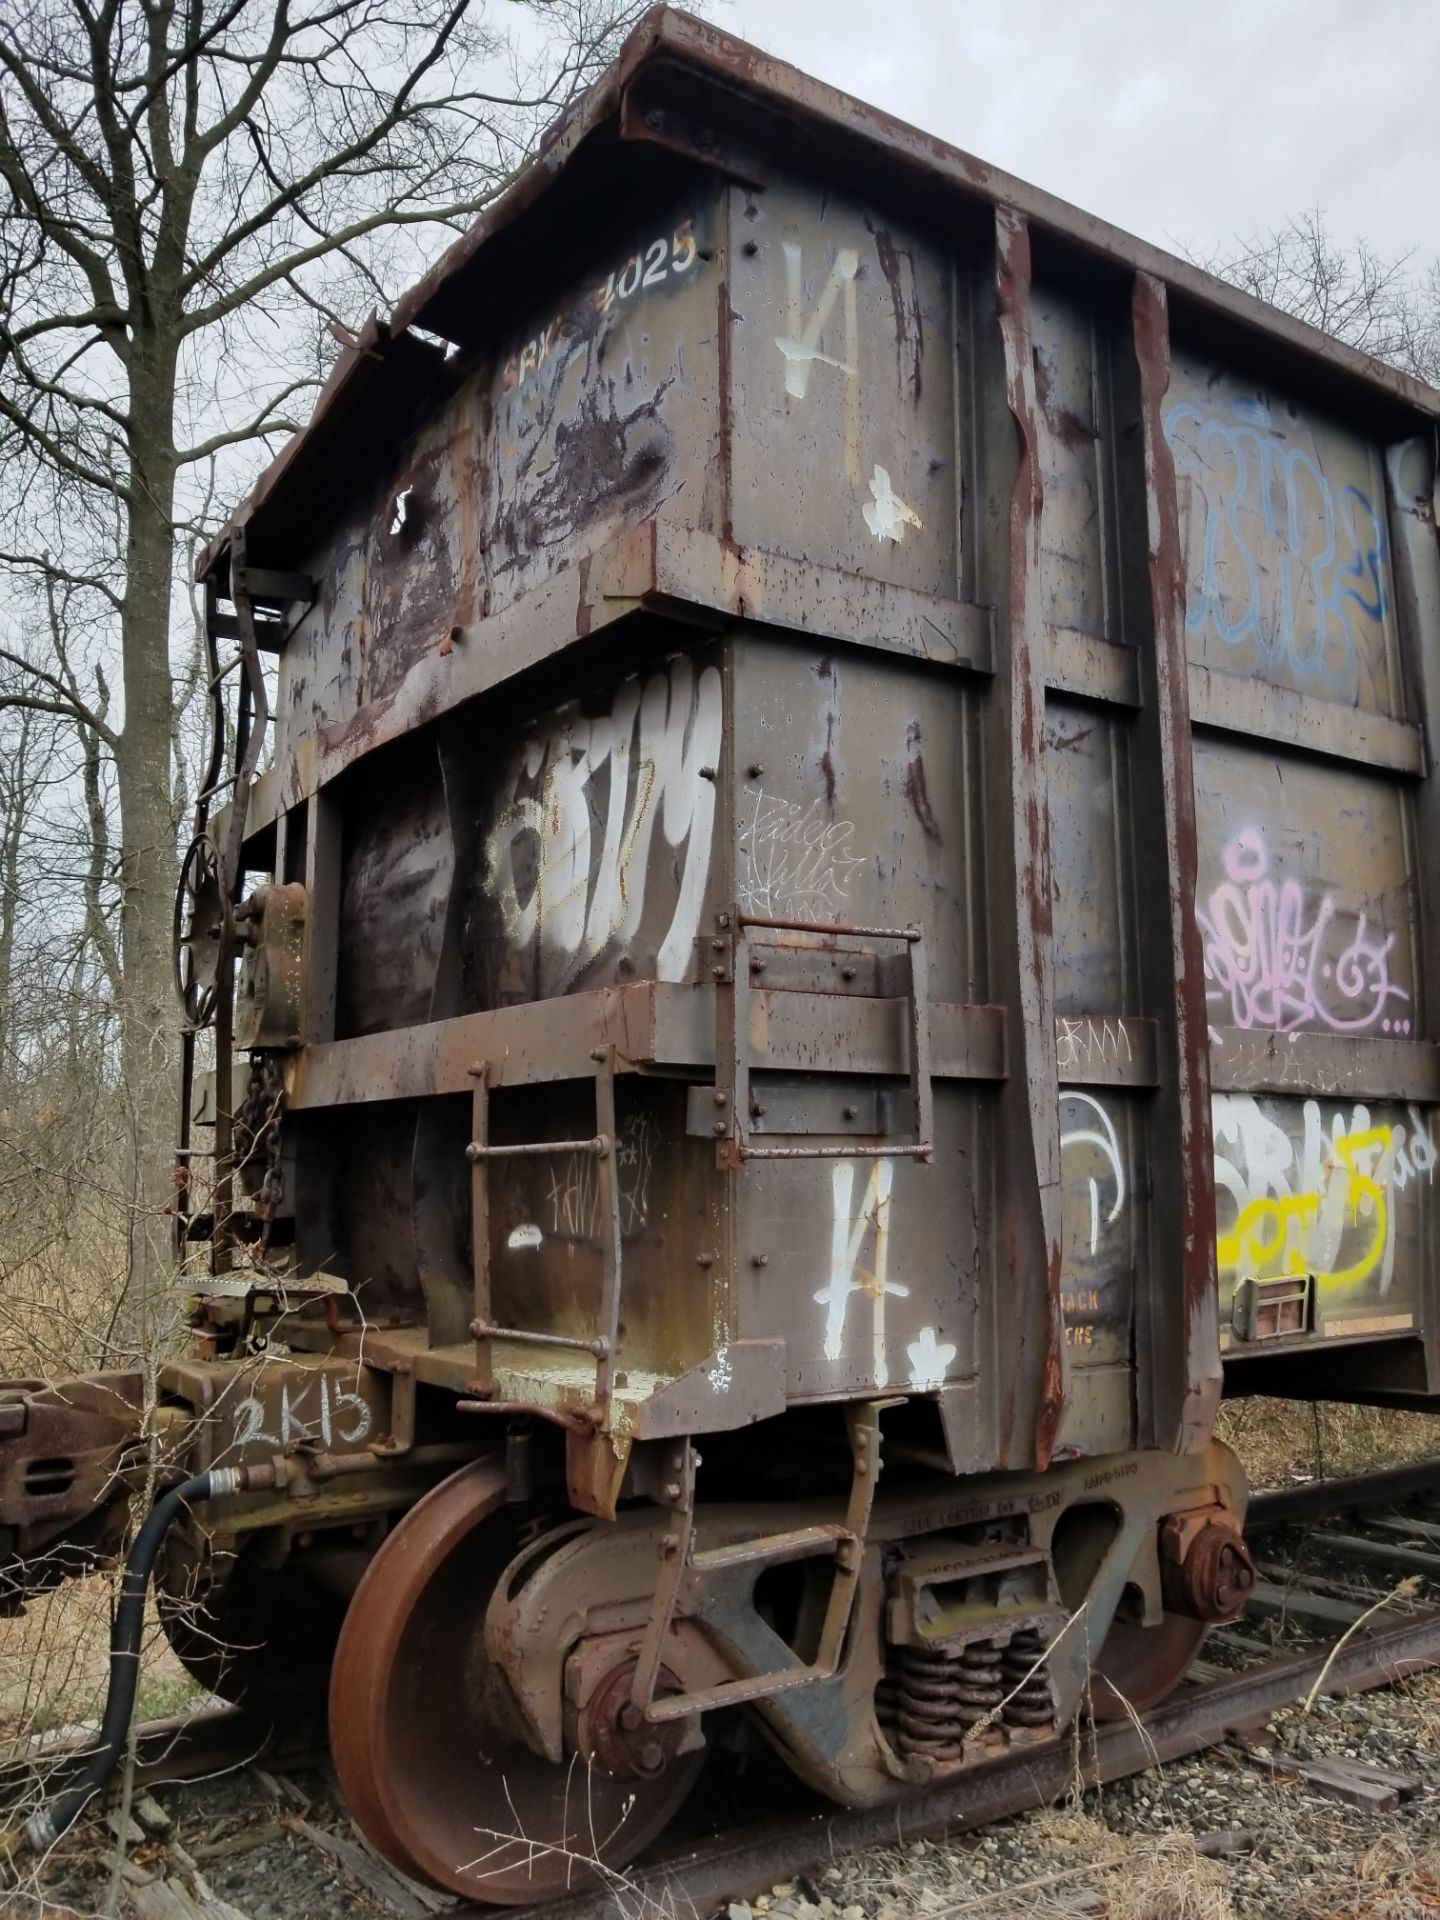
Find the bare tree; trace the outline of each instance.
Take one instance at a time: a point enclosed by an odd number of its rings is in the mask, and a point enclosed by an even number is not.
[[[24,896],[22,863],[27,829],[33,807],[37,752],[45,749],[37,740],[44,717],[25,710],[0,738],[0,1081],[10,1081],[9,1059],[18,1044],[15,963]]]
[[[1320,210],[1300,214],[1275,230],[1230,249],[1197,258],[1197,263],[1236,285],[1346,343],[1397,366],[1434,385],[1440,385],[1440,260],[1419,272],[1411,255],[1387,259],[1362,239],[1347,249],[1332,236]]]
[[[9,675],[0,704],[78,727],[91,845],[84,890],[85,924],[113,979],[121,1016],[121,1075],[134,1125],[128,1195],[141,1230],[130,1282],[164,1260],[160,1221],[169,1192],[172,1039],[169,934],[187,700],[195,693],[194,665],[175,670],[176,550],[195,529],[211,491],[240,492],[239,470],[295,426],[326,369],[319,319],[387,300],[437,223],[463,224],[528,153],[542,127],[610,56],[641,8],[630,0],[318,0],[35,0],[0,10],[0,178],[10,202],[0,223],[0,566],[66,598],[64,633],[84,636],[71,652],[40,624],[0,648]],[[107,951],[102,896],[109,874],[118,890],[118,940]],[[103,788],[113,766],[118,831],[108,819]]]

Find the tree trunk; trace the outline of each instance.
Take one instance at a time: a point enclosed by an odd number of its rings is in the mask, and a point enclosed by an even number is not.
[[[12,752],[3,813],[0,817],[0,1086],[5,1081],[9,1051],[16,1041],[14,1008],[13,957],[20,896],[20,859],[29,801],[27,765],[32,716],[23,712],[19,719],[18,740]]]
[[[177,864],[168,788],[173,699],[169,642],[173,553],[175,344],[140,338],[134,342],[130,370],[130,473],[126,579],[121,617],[125,719],[115,755],[121,825],[121,1067],[128,1122],[127,1198],[131,1210],[123,1335],[143,1346],[153,1324],[170,1258],[168,1209],[173,1199],[178,1017],[172,980],[170,928]]]

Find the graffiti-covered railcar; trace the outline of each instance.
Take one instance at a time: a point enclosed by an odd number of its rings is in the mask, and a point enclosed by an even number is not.
[[[177,1240],[194,1298],[192,1344],[160,1373],[168,1445],[200,1484],[159,1561],[161,1606],[182,1655],[219,1691],[274,1711],[328,1695],[335,1761],[362,1828],[392,1862],[444,1888],[519,1904],[574,1881],[577,1856],[630,1857],[682,1801],[706,1752],[757,1728],[807,1781],[844,1803],[873,1803],[1167,1689],[1249,1588],[1242,1474],[1211,1431],[1222,1387],[1427,1402],[1435,1377],[1435,797],[1428,740],[1440,669],[1440,565],[1434,518],[1436,396],[1181,265],[680,15],[659,11],[466,238],[340,359],[318,408],[202,560],[212,645],[239,644],[239,714],[214,737],[236,743],[231,805],[198,818],[177,921],[187,1028]],[[18,1393],[4,1516],[22,1546],[103,1547],[94,1490],[140,1425],[141,1383],[118,1376],[69,1401]],[[92,1467],[47,1507],[15,1491],[68,1419]]]

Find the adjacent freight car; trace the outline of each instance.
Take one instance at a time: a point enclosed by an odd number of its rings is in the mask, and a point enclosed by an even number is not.
[[[680,14],[657,10],[528,168],[418,287],[344,353],[315,411],[201,562],[215,670],[215,753],[177,908],[177,963],[187,1018],[178,1233],[194,1332],[146,1417],[138,1377],[13,1389],[0,1412],[12,1588],[111,1548],[143,1428],[184,1481],[130,1569],[207,1685],[270,1712],[328,1700],[335,1763],[361,1827],[395,1865],[444,1889],[521,1905],[634,1855],[681,1804],[709,1750],[763,1738],[821,1793],[862,1805],[1165,1692],[1249,1587],[1242,1473],[1211,1432],[1222,1386],[1420,1404],[1438,1390],[1436,1339],[1437,807],[1429,716],[1440,710],[1440,562],[1434,516],[1437,394]]]

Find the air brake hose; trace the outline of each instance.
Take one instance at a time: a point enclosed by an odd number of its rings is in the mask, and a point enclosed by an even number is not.
[[[24,1823],[23,1838],[30,1849],[39,1852],[49,1848],[70,1829],[88,1803],[106,1788],[119,1763],[129,1729],[136,1694],[145,1603],[150,1578],[166,1533],[186,1505],[273,1484],[273,1467],[214,1469],[187,1479],[164,1493],[155,1503],[143,1523],[126,1560],[111,1635],[109,1684],[97,1745],[76,1782],[39,1809]]]

